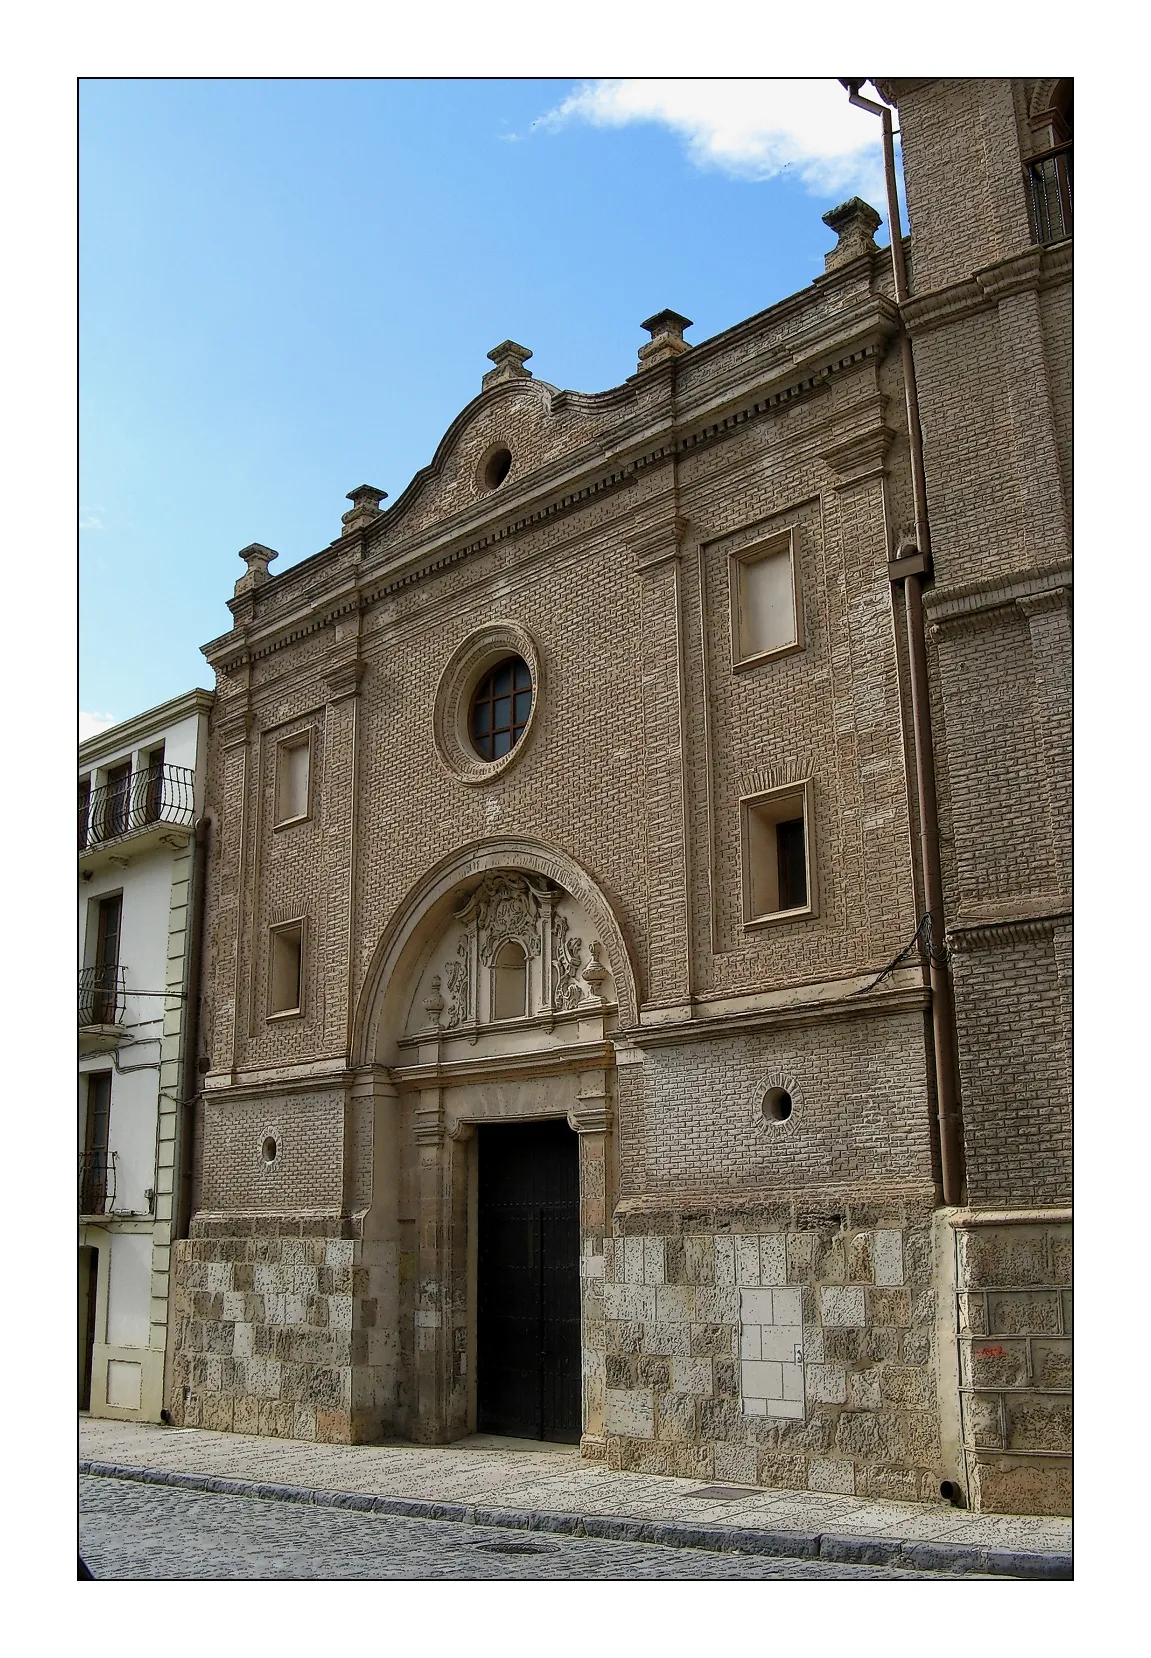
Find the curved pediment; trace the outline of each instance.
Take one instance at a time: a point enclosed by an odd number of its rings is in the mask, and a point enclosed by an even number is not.
[[[489,508],[498,510],[528,478],[562,461],[617,426],[621,415],[634,404],[634,392],[624,386],[599,395],[564,391],[533,377],[521,365],[505,365],[489,374],[479,395],[460,412],[443,436],[430,463],[420,471],[381,519],[373,540],[372,552],[385,551],[390,540],[399,536],[405,540],[430,526]],[[506,467],[490,465],[503,453],[508,457]],[[498,359],[502,346],[490,355]]]

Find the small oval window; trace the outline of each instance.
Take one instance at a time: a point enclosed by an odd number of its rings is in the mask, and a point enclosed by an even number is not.
[[[483,476],[484,487],[489,490],[495,490],[504,482],[511,468],[512,458],[510,450],[505,447],[499,447],[489,456],[484,467]]]
[[[764,1119],[769,1122],[782,1122],[791,1117],[793,1104],[790,1093],[785,1089],[777,1087],[769,1090],[763,1098],[762,1109]]]
[[[263,1160],[269,1164],[275,1161],[278,1155],[279,1148],[276,1140],[272,1135],[265,1138],[262,1147],[262,1152]]]

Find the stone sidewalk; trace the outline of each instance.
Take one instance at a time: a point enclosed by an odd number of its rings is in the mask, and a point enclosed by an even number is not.
[[[918,1505],[826,1494],[710,1485],[684,1479],[613,1472],[579,1459],[576,1449],[478,1435],[443,1448],[398,1443],[364,1446],[331,1445],[81,1418],[80,1467],[86,1472],[142,1477],[185,1487],[282,1498],[287,1501],[326,1502],[343,1493],[344,1506],[435,1518],[753,1553],[787,1555],[973,1574],[1052,1579],[1070,1577],[1071,1523],[1068,1519],[969,1513],[946,1505]]]

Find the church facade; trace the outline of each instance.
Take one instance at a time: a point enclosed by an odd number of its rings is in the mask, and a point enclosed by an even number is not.
[[[1059,218],[1069,109],[1066,82],[878,82],[899,113],[909,214],[907,297],[873,236],[880,216],[857,198],[826,216],[837,242],[811,287],[697,345],[673,310],[650,317],[635,374],[602,394],[563,392],[527,370],[531,352],[507,340],[426,467],[394,502],[362,485],[333,544],[275,578],[269,547],[246,547],[230,631],[205,648],[218,682],[211,727],[198,1095],[190,1128],[187,1221],[174,1245],[168,1408],[186,1424],[326,1441],[453,1440],[475,1431],[572,1441],[607,1466],[750,1484],[1063,1513],[1069,1478],[1069,679],[1067,546],[1070,218]],[[922,811],[925,762],[937,797],[942,914],[932,917]],[[921,454],[932,546],[915,546],[917,454]],[[909,338],[922,440],[906,395]]]

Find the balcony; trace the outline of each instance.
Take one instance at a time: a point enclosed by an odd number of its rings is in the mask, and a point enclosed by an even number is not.
[[[99,1216],[109,1213],[113,1210],[116,1191],[116,1165],[117,1155],[115,1151],[96,1151],[79,1154],[78,1211],[80,1216]]]
[[[118,966],[95,966],[79,970],[78,999],[78,1020],[80,1053],[109,1052],[125,1040],[127,1033],[125,1028],[126,1006],[125,968]]]
[[[132,851],[143,850],[146,844],[170,838],[183,845],[194,826],[194,772],[188,768],[170,765],[155,765],[89,790],[82,785],[78,805],[78,848],[83,868],[106,860],[93,856],[111,848],[118,851],[124,842],[133,841]]]
[[[1033,239],[1037,243],[1052,243],[1072,237],[1072,145],[1065,143],[1030,159],[1027,164],[1028,195],[1032,222]]]

